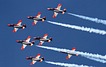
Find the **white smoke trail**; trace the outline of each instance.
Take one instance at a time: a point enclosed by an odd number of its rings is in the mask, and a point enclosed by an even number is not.
[[[38,47],[51,50],[61,52],[70,52],[71,50],[66,49],[62,49],[53,47],[43,46],[35,45]]]
[[[88,57],[92,57],[96,59],[105,60],[106,62],[106,55],[104,56],[98,54],[94,54],[85,52],[76,51],[76,53],[81,55],[82,56]]]
[[[72,50],[64,49],[57,48],[53,47],[41,46],[39,46],[35,45],[38,47],[47,49],[56,51],[61,52],[63,52],[73,54],[78,54],[82,56],[83,57],[85,57],[92,60],[104,63],[106,62],[106,55],[104,56],[98,54],[94,54],[85,52],[75,51],[73,52]]]
[[[106,34],[106,31],[105,30],[101,30],[92,28],[88,28],[83,26],[79,26],[66,24],[60,23],[50,21],[46,21],[52,24],[58,25],[61,26],[70,28],[78,30],[85,31],[90,33],[94,33],[104,35]]]
[[[73,64],[63,63],[57,62],[45,61],[46,63],[55,65],[67,67],[93,67],[93,66],[81,65]]]
[[[81,18],[87,20],[94,21],[92,22],[100,23],[106,25],[106,20],[104,20],[96,18],[89,17],[81,15],[74,14],[72,13],[68,13],[69,15],[73,15],[73,16]]]
[[[82,56],[92,60],[97,61],[102,63],[106,63],[106,61],[101,59],[91,57],[87,56]]]

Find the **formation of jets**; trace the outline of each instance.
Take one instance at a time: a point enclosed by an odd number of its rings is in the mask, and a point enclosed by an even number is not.
[[[33,37],[33,41],[30,41],[31,37],[32,36],[28,36],[25,40],[16,40],[17,43],[21,43],[22,45],[21,50],[23,50],[27,47],[25,46],[33,46],[34,45],[36,40],[39,40],[41,42],[37,45],[42,46],[43,43],[46,42],[51,42],[52,40],[51,36],[50,38],[46,38],[48,37],[48,34],[44,34],[44,36],[42,37]],[[46,17],[41,18],[41,14],[39,11],[38,14],[35,16],[28,16],[27,19],[32,19],[33,21],[32,25],[36,25],[38,21],[40,21],[44,22],[46,19]],[[61,10],[61,6],[63,5],[59,4],[58,4],[57,8],[46,8],[50,11],[53,11],[54,13],[53,18],[57,18],[56,17],[59,13],[64,14],[66,11],[66,9]],[[17,32],[18,29],[25,29],[26,28],[26,24],[23,24],[22,26],[22,20],[19,20],[17,24],[8,24],[9,27],[13,27],[14,28],[13,32]],[[42,57],[40,58],[41,55],[39,54],[36,55],[38,56],[32,57],[33,56],[27,57],[26,58],[27,60],[31,60],[31,63],[30,64],[32,65],[36,63],[36,62],[40,62],[44,61],[44,57]],[[71,53],[69,52],[62,52],[60,53],[64,53],[69,55],[65,58],[68,59],[72,56],[78,56],[78,54],[74,54],[74,51],[77,49],[73,48],[72,47],[72,52]]]
[[[41,18],[41,12],[37,12],[39,13],[35,16],[29,16],[26,18],[33,20],[32,25],[36,25],[38,21],[40,21],[44,22],[46,19],[46,17]],[[55,17],[59,14],[57,13],[61,13],[64,14],[66,11],[66,9],[61,10],[61,8],[62,4],[58,4],[57,8],[46,8],[50,11],[53,11],[54,13],[53,18],[57,18]],[[9,27],[13,27],[14,28],[13,32],[17,32],[18,29],[25,29],[26,28],[26,24],[21,25],[22,21],[23,20],[19,20],[17,24],[8,24]]]
[[[52,41],[52,38],[47,39],[49,38],[47,38],[48,34],[44,34],[43,38],[39,37],[34,37],[34,40],[30,42],[31,36],[29,36],[24,40],[16,40],[17,43],[21,43],[22,45],[21,50],[24,50],[26,46],[33,46],[34,43],[35,45],[35,40],[40,40],[40,42],[41,43],[37,44],[41,46],[44,42],[48,42]]]

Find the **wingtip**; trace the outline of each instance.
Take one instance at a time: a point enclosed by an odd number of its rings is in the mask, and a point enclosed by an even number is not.
[[[37,45],[42,46],[42,42],[41,42]]]
[[[53,18],[56,18],[55,14],[54,16],[53,14]]]
[[[24,50],[23,46],[22,48],[21,46],[21,50]]]
[[[39,53],[36,55],[40,56],[42,54]]]
[[[31,36],[28,36],[28,38],[31,38]]]
[[[42,13],[40,12],[38,12],[38,15]]]
[[[14,30],[11,32],[15,33],[17,31]]]
[[[19,20],[19,22],[22,22],[22,20]]]
[[[44,36],[48,36],[48,34],[44,34]]]
[[[30,65],[33,65],[33,62],[31,62]]]
[[[37,56],[40,56],[42,54],[38,53]]]
[[[59,3],[58,6],[62,6],[63,5]]]
[[[73,46],[72,50],[76,50],[75,46],[74,48]]]
[[[34,27],[36,25],[33,21],[32,24]]]
[[[70,57],[66,56],[66,60],[70,59],[68,58]]]

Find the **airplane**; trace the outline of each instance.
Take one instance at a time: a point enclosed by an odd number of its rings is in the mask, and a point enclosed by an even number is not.
[[[22,24],[22,20],[19,20],[17,24],[8,24],[9,27],[13,27],[14,28],[13,32],[17,32],[18,29],[25,29],[26,28],[26,24],[20,25]]]
[[[63,4],[58,4],[57,8],[47,8],[48,10],[53,11],[54,11],[54,13],[53,18],[57,18],[55,17],[59,14],[57,13],[62,13],[63,15],[66,11],[66,9],[60,10],[62,5]]]
[[[66,57],[67,60],[71,58],[73,56],[77,56],[79,55],[73,52],[77,49],[76,48],[72,48],[72,51],[68,52],[64,52],[60,51],[62,53],[68,54]]]
[[[34,40],[40,40],[39,46],[40,44],[40,46],[45,42],[51,42],[52,40],[51,36],[50,38],[47,38],[48,34],[44,34],[44,36],[42,37],[34,37]]]
[[[29,42],[31,38],[29,35],[26,40],[16,40],[17,43],[21,43],[22,45],[21,50],[24,50],[26,46],[29,46],[27,45],[32,46],[33,46],[34,42],[35,41]]]
[[[35,21],[31,24],[33,25],[36,25],[38,21],[42,21],[43,23],[46,19],[46,17],[40,18],[41,14],[39,11],[38,14],[35,16],[29,16],[26,18],[31,19]]]
[[[32,65],[36,63],[36,62],[40,62],[44,61],[44,57],[42,57],[40,58],[41,55],[39,54],[36,55],[38,56],[32,57],[33,56],[27,57],[26,56],[26,60],[30,60],[33,61],[29,64]]]

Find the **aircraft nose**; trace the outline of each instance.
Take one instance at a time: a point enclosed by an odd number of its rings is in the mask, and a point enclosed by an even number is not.
[[[46,9],[50,10],[50,8],[48,8]]]
[[[19,42],[19,40],[16,40],[16,42]]]
[[[27,16],[27,18],[30,18],[30,16]]]
[[[10,24],[7,25],[10,26]]]

